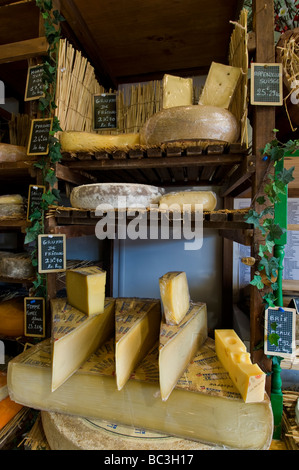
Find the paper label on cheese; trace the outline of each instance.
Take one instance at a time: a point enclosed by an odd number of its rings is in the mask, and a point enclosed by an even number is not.
[[[133,326],[148,314],[148,313],[153,307],[153,305],[158,305],[161,301],[154,299],[150,299],[127,298],[123,299],[116,299],[115,320],[116,324],[115,339],[116,342],[120,341]]]

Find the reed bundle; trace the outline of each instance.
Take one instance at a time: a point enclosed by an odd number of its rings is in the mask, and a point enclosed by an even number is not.
[[[25,114],[12,114],[9,123],[9,136],[10,144],[15,145],[26,147],[27,146],[30,128],[31,122],[29,115]]]
[[[299,427],[295,419],[295,408],[297,401],[299,398],[299,392],[297,391],[287,390],[283,392],[283,415],[282,422],[283,436],[287,446],[288,450],[299,450]]]

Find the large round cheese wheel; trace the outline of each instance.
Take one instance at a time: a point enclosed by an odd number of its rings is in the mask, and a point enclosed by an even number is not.
[[[0,303],[0,335],[17,337],[18,336],[22,336],[24,333],[24,299],[21,297],[19,297],[14,299],[2,301]]]
[[[195,105],[189,106],[181,106],[164,109],[156,113],[149,118],[141,130],[140,140],[142,145],[160,145],[167,142],[172,141],[196,139],[197,140],[216,140],[230,143],[236,142],[239,136],[239,125],[234,115],[229,111],[225,109],[212,106]]]
[[[46,438],[51,450],[159,450],[208,450],[213,448],[209,446],[195,441],[186,440],[171,436],[149,431],[99,420],[88,419],[81,417],[75,417],[54,412],[41,411],[41,416],[43,428]]]
[[[14,162],[28,160],[32,159],[32,157],[28,156],[25,147],[4,143],[0,143],[0,162]]]
[[[67,131],[61,133],[59,137],[62,151],[71,153],[82,152],[92,152],[102,150],[125,149],[131,148],[140,145],[140,135],[136,133],[121,134],[113,135],[103,135],[95,133],[82,132],[78,131]]]
[[[150,206],[150,204],[155,204],[159,202],[160,198],[164,193],[164,189],[149,185],[140,184],[134,183],[130,184],[124,183],[96,183],[76,187],[72,190],[70,198],[71,205],[76,208],[91,210],[95,210],[100,204],[104,210],[107,208],[117,209],[132,208],[146,208]]]
[[[202,204],[203,208],[203,211],[212,211],[216,208],[217,201],[215,193],[211,191],[189,190],[185,190],[187,191],[171,192],[161,197],[159,204],[159,208],[169,208],[179,206],[182,211],[184,208],[184,204],[187,211],[190,208],[193,212],[195,209],[195,204]]]

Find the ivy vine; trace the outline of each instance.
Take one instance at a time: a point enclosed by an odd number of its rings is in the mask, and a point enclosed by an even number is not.
[[[52,0],[36,0],[36,4],[39,9],[44,21],[44,25],[45,35],[49,45],[47,55],[43,56],[43,88],[44,96],[39,99],[38,108],[42,118],[53,118],[53,123],[49,138],[49,150],[47,156],[41,156],[34,166],[40,170],[42,175],[42,184],[47,188],[42,197],[40,207],[35,210],[30,217],[31,225],[26,229],[25,244],[33,243],[33,247],[31,254],[31,258],[32,264],[36,271],[36,275],[33,284],[33,289],[36,296],[46,297],[46,277],[38,272],[37,268],[38,264],[37,241],[39,235],[44,233],[44,215],[50,205],[56,204],[60,197],[60,193],[56,186],[57,180],[55,173],[55,164],[62,159],[60,142],[55,136],[57,132],[62,130],[58,118],[53,114],[56,107],[55,100],[56,89],[57,69],[58,50],[61,33],[60,22],[65,21],[58,10],[53,10]]]

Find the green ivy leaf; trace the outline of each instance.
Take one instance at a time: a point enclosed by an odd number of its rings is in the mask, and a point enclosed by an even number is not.
[[[271,307],[275,307],[275,303],[277,299],[275,295],[271,292],[269,292],[263,296],[263,301]]]
[[[260,290],[264,288],[264,283],[263,285],[262,279],[260,275],[255,275],[251,282],[249,283],[254,286],[255,286]]]
[[[293,176],[293,174],[295,167],[290,167],[292,168],[288,169],[283,168],[282,171],[277,174],[276,177],[283,185],[287,185],[288,184],[295,179]]]
[[[272,345],[278,346],[278,342],[280,338],[280,336],[276,333],[270,333],[268,336],[269,343]]]
[[[264,196],[261,196],[257,198],[257,200],[258,204],[262,205],[263,204],[267,201],[266,200]]]

